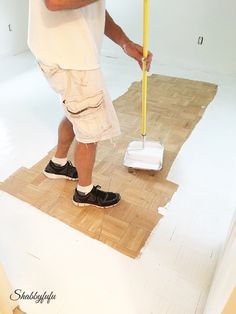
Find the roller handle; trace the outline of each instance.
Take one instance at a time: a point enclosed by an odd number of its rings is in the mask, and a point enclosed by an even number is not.
[[[146,136],[147,122],[147,67],[146,60],[148,56],[148,44],[149,24],[149,0],[144,0],[143,17],[143,61],[142,68],[143,72],[142,87],[142,129],[141,131],[143,138]]]

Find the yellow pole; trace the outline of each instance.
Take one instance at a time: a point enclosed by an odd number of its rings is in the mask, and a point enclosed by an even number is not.
[[[147,117],[146,119],[147,113],[147,74],[146,63],[146,59],[148,56],[148,43],[149,23],[149,0],[144,0],[143,21],[143,70],[142,91],[142,133],[143,139],[146,135],[146,123]]]

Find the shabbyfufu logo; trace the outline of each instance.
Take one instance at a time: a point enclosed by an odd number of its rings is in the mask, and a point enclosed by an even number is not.
[[[37,290],[36,292],[26,293],[27,292],[20,290],[22,289],[17,289],[10,295],[10,299],[14,301],[23,300],[32,300],[36,303],[44,303],[45,300],[48,304],[49,304],[51,300],[55,300],[56,299],[56,295],[52,292],[48,293],[46,291],[42,294],[40,294]]]

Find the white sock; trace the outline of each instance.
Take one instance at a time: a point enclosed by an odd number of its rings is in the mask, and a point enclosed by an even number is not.
[[[55,155],[52,159],[52,162],[61,166],[64,166],[67,162],[67,158],[56,158]]]
[[[83,186],[77,185],[77,191],[83,193],[84,194],[88,194],[93,188],[93,184],[88,185],[90,186]]]

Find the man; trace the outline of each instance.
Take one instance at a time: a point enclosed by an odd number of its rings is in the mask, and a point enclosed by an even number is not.
[[[104,34],[121,47],[127,55],[136,60],[142,68],[143,48],[137,44],[133,43],[113,20],[105,8],[105,0],[30,0],[29,36],[28,40],[29,46],[36,58],[40,67],[53,89],[61,95],[66,117],[60,123],[58,134],[58,143],[55,155],[44,170],[44,174],[50,178],[65,178],[79,181],[73,197],[74,204],[80,206],[93,205],[104,208],[114,206],[120,201],[120,194],[102,191],[100,186],[94,186],[92,182],[92,175],[95,158],[97,142],[119,135],[120,131],[118,120],[110,98],[105,86],[100,67],[100,51]],[[74,159],[76,168],[67,159],[67,153],[75,136],[77,142]],[[147,70],[150,66],[152,55],[150,52],[147,61]]]

